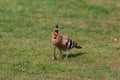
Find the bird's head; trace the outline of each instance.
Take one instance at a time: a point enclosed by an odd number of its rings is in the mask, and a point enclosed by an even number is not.
[[[59,34],[59,32],[58,25],[56,25],[54,32],[52,34],[53,39],[56,39]]]

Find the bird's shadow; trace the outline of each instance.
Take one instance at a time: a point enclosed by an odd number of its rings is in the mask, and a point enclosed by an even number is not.
[[[83,52],[79,52],[75,54],[70,53],[68,56],[68,58],[73,58],[79,56],[81,56],[87,53]],[[62,57],[66,57],[66,54],[63,54]]]

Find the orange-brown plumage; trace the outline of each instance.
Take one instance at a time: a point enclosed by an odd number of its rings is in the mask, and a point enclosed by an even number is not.
[[[58,48],[59,49],[65,51],[67,48],[66,43],[68,39],[68,37],[63,35],[58,34],[60,33],[53,32],[52,37],[52,44]]]
[[[78,44],[73,41],[68,37],[64,35],[62,35],[60,34],[58,29],[58,25],[57,24],[55,30],[52,34],[52,44],[55,46],[54,51],[54,59],[57,59],[55,55],[56,46],[60,51],[60,52],[65,51],[67,51],[75,47],[76,48],[81,48],[81,47],[77,45]],[[68,51],[66,56],[67,58],[68,55]]]

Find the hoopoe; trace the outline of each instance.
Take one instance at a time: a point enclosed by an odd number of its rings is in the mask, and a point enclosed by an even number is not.
[[[63,35],[62,36],[59,32],[58,25],[56,25],[56,27],[53,33],[52,34],[52,43],[54,46],[54,60],[57,60],[55,53],[56,51],[56,47],[60,50],[60,54],[62,54],[62,51],[66,51],[66,59],[68,57],[69,51],[70,49],[75,48],[79,49],[83,47],[79,46],[78,46],[76,42],[75,42],[67,36]]]

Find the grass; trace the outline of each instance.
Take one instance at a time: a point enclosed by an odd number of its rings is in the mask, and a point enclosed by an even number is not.
[[[36,1],[30,0],[0,0],[0,80],[119,80],[120,78],[120,0],[108,0],[110,1],[102,0],[58,0],[34,0]],[[70,57],[66,60],[62,59],[58,59],[58,61],[52,61],[53,53],[53,47],[51,43],[51,34],[56,24],[59,24],[60,31],[61,33],[69,36],[79,43],[84,49],[78,50],[74,49],[70,51]]]

